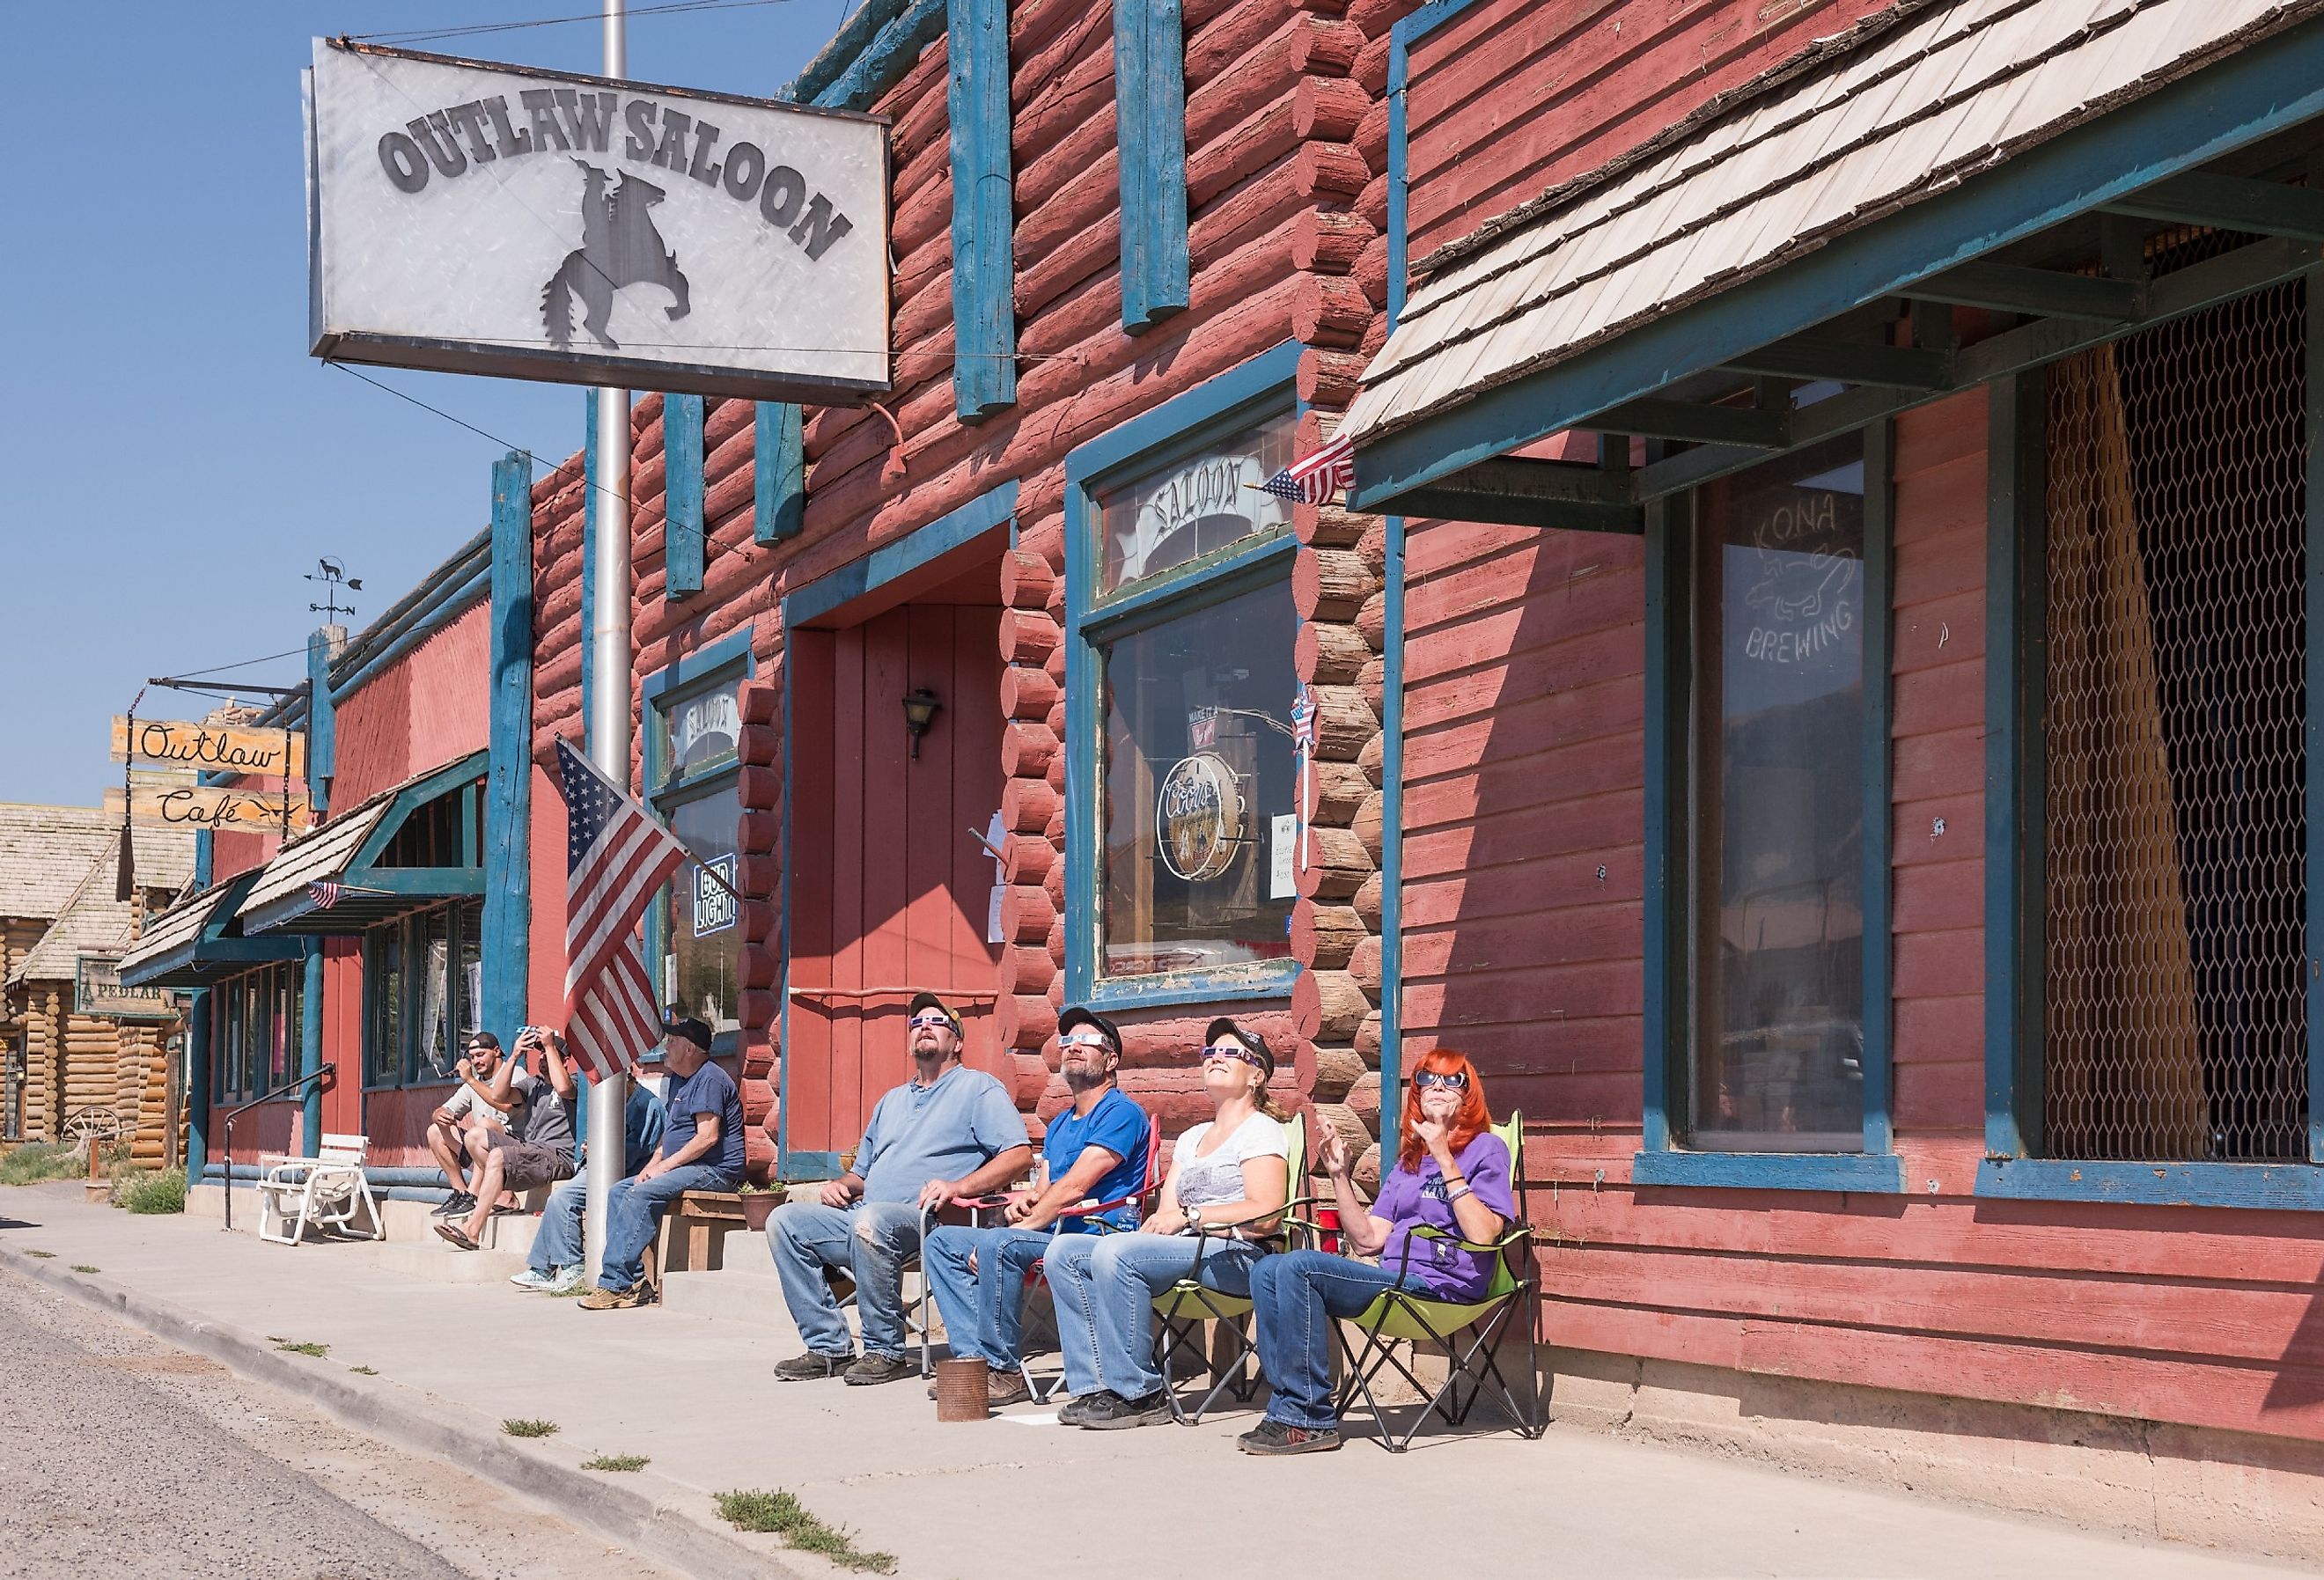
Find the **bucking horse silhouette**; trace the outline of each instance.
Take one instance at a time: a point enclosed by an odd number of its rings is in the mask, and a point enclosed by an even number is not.
[[[665,190],[624,171],[610,194],[608,172],[576,159],[585,176],[582,246],[567,254],[543,291],[542,312],[549,337],[559,350],[569,348],[573,337],[572,305],[576,296],[584,307],[583,327],[602,346],[620,348],[607,330],[615,292],[634,284],[656,284],[668,289],[676,300],[665,311],[671,321],[688,316],[691,286],[652,221],[649,209],[665,200]]]

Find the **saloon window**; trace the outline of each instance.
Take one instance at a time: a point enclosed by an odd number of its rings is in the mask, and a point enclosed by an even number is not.
[[[650,958],[658,962],[656,989],[660,999],[704,1020],[723,1038],[739,1031],[741,909],[733,888],[739,881],[740,742],[739,692],[748,665],[745,652],[713,673],[649,697],[650,719],[647,773],[650,805],[690,853],[659,896],[649,916]]]
[[[1221,973],[1270,983],[1289,960],[1288,921],[1296,892],[1296,795],[1294,644],[1296,624],[1287,574],[1289,505],[1255,486],[1290,461],[1293,420],[1287,410],[1180,448],[1173,459],[1139,467],[1091,492],[1096,598],[1075,620],[1095,680],[1094,976],[1132,987]]]

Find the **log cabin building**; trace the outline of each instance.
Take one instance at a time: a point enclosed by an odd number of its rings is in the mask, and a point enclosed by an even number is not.
[[[2324,1147],[2310,1094],[2324,1056],[2309,898],[2312,422],[2305,298],[2324,232],[2310,187],[2324,53],[2319,0],[1619,0],[1582,7],[1496,0],[866,0],[788,93],[891,121],[894,393],[853,411],[647,395],[632,411],[634,786],[695,853],[648,919],[649,961],[742,1073],[754,1172],[799,1181],[835,1173],[876,1094],[903,1077],[903,1004],[932,986],[968,1012],[970,1053],[1037,1119],[1063,1102],[1051,1042],[1063,1003],[1097,1004],[1125,1026],[1125,1086],[1177,1132],[1202,1107],[1188,1055],[1211,1014],[1243,1014],[1281,1050],[1281,1096],[1373,1150],[1405,1058],[1442,1041],[1475,1056],[1499,1109],[1523,1109],[1555,1410],[2187,1536],[2312,1548],[2320,1529]],[[380,868],[386,823],[438,818],[477,887],[333,921],[239,855],[240,897],[190,927],[189,956],[275,937],[278,1018],[345,1073],[303,1122],[409,1147],[442,1074],[426,1050],[473,958],[475,1015],[504,1038],[561,996],[563,808],[544,766],[589,716],[595,483],[577,454],[544,476],[511,456],[462,588],[325,658],[340,779],[318,745],[327,822],[284,854]],[[1249,486],[1342,431],[1357,447],[1348,506],[1286,503]],[[353,809],[386,808],[354,846],[321,843]],[[434,642],[447,669],[382,680]],[[400,743],[356,772],[358,735]]]

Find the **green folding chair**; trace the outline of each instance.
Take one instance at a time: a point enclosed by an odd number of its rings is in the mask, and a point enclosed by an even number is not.
[[[1523,1117],[1515,1113],[1494,1131],[1510,1150],[1517,1219],[1498,1242],[1481,1245],[1425,1225],[1412,1231],[1403,1258],[1408,1262],[1411,1237],[1446,1240],[1464,1249],[1495,1255],[1495,1274],[1484,1296],[1471,1302],[1446,1301],[1415,1289],[1389,1289],[1348,1323],[1336,1325],[1344,1378],[1334,1408],[1343,1421],[1360,1399],[1391,1452],[1404,1452],[1433,1413],[1443,1418],[1449,1428],[1459,1429],[1489,1384],[1497,1391],[1523,1437],[1538,1437],[1542,1432],[1536,1330],[1531,1302],[1536,1285],[1531,1253],[1532,1232],[1524,1220]],[[1392,1370],[1427,1401],[1400,1438],[1394,1434],[1371,1387],[1384,1370]],[[1499,1366],[1493,1347],[1513,1317],[1523,1321],[1526,1344],[1527,1402],[1523,1408]],[[1449,1358],[1445,1382],[1432,1392],[1394,1347],[1401,1341],[1434,1344]],[[1364,1335],[1360,1350],[1348,1337],[1351,1327]]]
[[[1260,1382],[1251,1323],[1253,1303],[1248,1296],[1233,1296],[1209,1289],[1190,1275],[1153,1300],[1158,1320],[1153,1356],[1175,1420],[1194,1425],[1227,1393],[1241,1403],[1249,1402]],[[1172,1361],[1182,1354],[1190,1354],[1195,1363],[1190,1372],[1211,1370],[1213,1363],[1203,1343],[1203,1324],[1216,1321],[1232,1353],[1227,1361],[1215,1368],[1213,1383],[1192,1410],[1186,1409],[1173,1381]],[[1296,1115],[1283,1123],[1286,1146],[1286,1198],[1294,1196],[1305,1173],[1306,1142],[1304,1121]],[[1206,1227],[1202,1235],[1205,1253],[1213,1238],[1224,1240],[1233,1225]]]

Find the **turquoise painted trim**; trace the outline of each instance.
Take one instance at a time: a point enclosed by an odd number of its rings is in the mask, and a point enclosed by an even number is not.
[[[874,42],[880,33],[908,8],[910,0],[862,0],[832,37],[778,97],[798,103],[816,103],[819,96],[839,80]]]
[[[447,590],[446,596],[421,617],[416,618],[398,633],[393,640],[370,653],[359,669],[346,673],[344,655],[335,667],[331,688],[335,700],[342,702],[376,678],[379,674],[488,596],[490,586],[489,566],[480,561],[466,577]]]
[[[702,591],[705,557],[704,530],[705,398],[698,394],[671,394],[664,396],[663,439],[665,467],[665,600],[670,602],[681,601]]]
[[[802,1151],[782,1154],[779,1163],[779,1177],[782,1181],[802,1183],[835,1179],[842,1175],[841,1154],[828,1151]]]
[[[2021,1200],[2105,1202],[2135,1205],[2324,1212],[2324,1172],[2308,1164],[2089,1162],[2015,1158],[1982,1160],[1973,1190],[1977,1197]]]
[[[476,534],[350,642],[331,665],[330,688],[336,698],[342,701],[386,665],[461,614],[471,603],[485,595],[489,585],[490,528]],[[262,723],[278,723],[279,708],[263,716]]]
[[[2012,158],[1967,181],[1806,254],[1798,262],[1670,312],[1531,376],[1489,390],[1358,449],[1352,503],[1360,509],[1389,510],[1396,495],[1588,420],[1627,400],[1647,397],[1674,380],[1738,356],[1926,278],[2324,114],[2324,20],[2310,20]]]
[[[923,51],[943,33],[946,17],[946,0],[913,0],[899,5],[890,0],[875,7],[880,15],[888,18],[865,46],[812,97],[812,104],[818,107],[858,111],[866,110],[917,62]],[[801,82],[817,71],[833,49],[826,49],[802,76]],[[862,10],[874,12],[875,5],[867,2]],[[851,26],[841,33],[844,38],[855,30]]]
[[[765,546],[794,538],[803,531],[806,485],[802,411],[797,404],[758,402],[754,416],[753,448],[753,541]]]
[[[1892,1084],[1891,752],[1893,438],[1885,420],[1864,430],[1866,479],[1863,653],[1865,717],[1857,767],[1864,799],[1861,881],[1863,888],[1861,1152],[1842,1154],[1713,1152],[1682,1148],[1692,1123],[1690,1061],[1693,970],[1687,901],[1692,864],[1692,760],[1687,726],[1694,710],[1692,605],[1696,535],[1692,497],[1676,495],[1646,503],[1646,687],[1642,1147],[1633,1178],[1641,1183],[1802,1189],[1902,1190],[1902,1166],[1893,1155]]]
[[[964,423],[980,422],[1016,402],[1012,171],[1008,0],[948,0],[948,110],[951,141],[953,296],[955,328],[954,381],[956,416]]]
[[[1632,1184],[1641,1187],[1675,1187],[1831,1192],[1834,1191],[1901,1195],[1905,1187],[1903,1159],[1891,1155],[1711,1152],[1683,1150],[1641,1150],[1633,1158]]]
[[[747,626],[685,654],[669,664],[648,676],[641,684],[641,702],[649,706],[658,705],[673,692],[689,689],[712,678],[723,678],[721,671],[751,657],[753,629]]]
[[[1013,479],[986,492],[940,518],[787,595],[782,601],[784,629],[788,630],[811,624],[881,586],[1011,522],[1017,510],[1018,485]]]
[[[1285,999],[1289,995],[1302,967],[1294,960],[1285,960],[1215,971],[1176,972],[1143,977],[1097,979],[1077,991],[1069,986],[1067,995],[1071,1001],[1104,1012],[1177,1005]]]
[[[322,1067],[325,978],[323,946],[320,938],[308,940],[304,956],[301,1010],[300,1075],[303,1077],[314,1076]],[[302,1103],[301,1150],[310,1156],[319,1148],[322,1132],[322,1082],[313,1081],[306,1087]]]
[[[1187,308],[1189,300],[1184,45],[1180,0],[1113,0],[1118,141],[1122,325],[1134,335]]]
[[[1860,762],[1863,826],[1860,884],[1864,938],[1861,960],[1863,1149],[1867,1154],[1884,1155],[1893,1150],[1893,812],[1892,808],[1894,441],[1893,425],[1884,419],[1864,430],[1865,465],[1863,639],[1864,720]]]
[[[1067,1001],[1123,1008],[1276,994],[1242,993],[1263,980],[1248,972],[1176,975],[1102,981],[1095,974],[1102,757],[1098,690],[1101,673],[1094,636],[1115,636],[1165,615],[1241,590],[1296,553],[1296,544],[1286,534],[1238,547],[1181,572],[1097,603],[1093,556],[1097,488],[1129,467],[1163,465],[1266,411],[1295,405],[1300,345],[1286,341],[1069,451],[1066,462],[1066,636],[1065,994]],[[1280,993],[1287,993],[1297,967],[1282,970]]]
[[[1996,1158],[2019,1158],[2040,1150],[2043,1100],[2037,1039],[2043,1022],[2042,973],[2031,966],[2043,956],[2042,757],[2032,746],[2043,712],[2044,545],[2043,541],[2045,381],[2037,372],[1988,386],[1985,843],[1985,1087],[1987,1153]]]
[[[309,695],[307,715],[306,783],[314,813],[319,817],[327,811],[329,783],[335,771],[335,732],[336,701],[329,687],[328,673],[331,659],[328,637],[319,630],[309,634],[307,651]]]
[[[517,1030],[528,1021],[530,922],[530,815],[532,774],[535,596],[531,511],[532,467],[530,455],[512,451],[493,466],[488,766],[483,814],[482,1022],[512,1049]]]
[[[374,866],[405,820],[420,807],[478,778],[489,778],[490,746],[446,764],[401,790],[379,825],[367,836],[347,864],[348,873],[378,872],[384,878],[398,869],[378,869]]]

